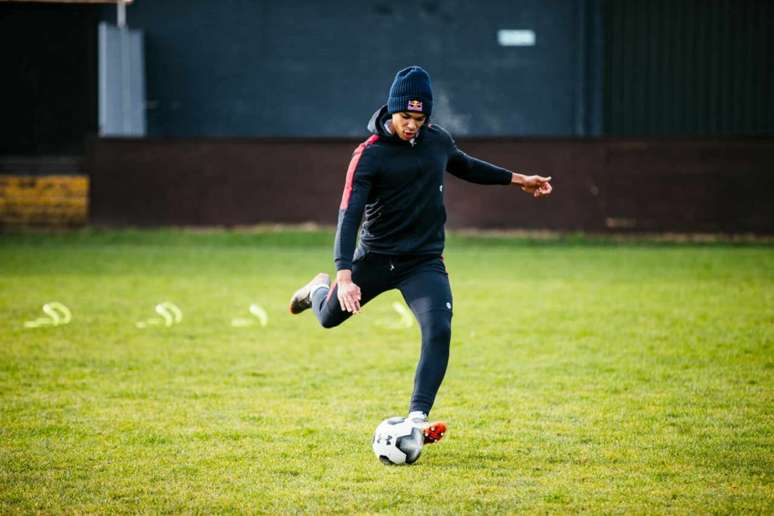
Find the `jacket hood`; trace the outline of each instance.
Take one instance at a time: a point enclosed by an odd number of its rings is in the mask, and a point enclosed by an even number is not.
[[[394,141],[398,143],[406,143],[397,136],[387,131],[385,124],[391,119],[391,115],[388,111],[388,106],[384,105],[374,112],[367,125],[368,131],[381,137],[389,141]],[[425,124],[420,129],[415,139],[416,142],[421,141],[424,135],[427,124]]]
[[[368,131],[374,134],[376,134],[382,137],[393,137],[393,135],[388,132],[385,127],[385,123],[391,118],[387,111],[387,105],[384,105],[375,111],[371,117],[367,125]]]

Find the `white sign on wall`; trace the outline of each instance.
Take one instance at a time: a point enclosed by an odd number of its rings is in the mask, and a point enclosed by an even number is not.
[[[534,46],[536,43],[536,36],[534,30],[523,30],[503,29],[497,31],[497,37],[499,45],[504,46]]]

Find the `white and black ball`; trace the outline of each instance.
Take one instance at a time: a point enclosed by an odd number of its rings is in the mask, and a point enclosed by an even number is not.
[[[424,438],[421,430],[415,426],[413,422],[403,417],[392,417],[380,422],[374,434],[372,446],[375,454],[384,464],[393,465],[412,464],[419,458],[423,446]]]

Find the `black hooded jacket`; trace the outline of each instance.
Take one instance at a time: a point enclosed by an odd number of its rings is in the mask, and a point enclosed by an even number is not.
[[[473,183],[506,185],[511,183],[511,173],[505,169],[467,155],[459,149],[449,133],[435,124],[426,124],[421,127],[415,139],[409,142],[389,133],[384,126],[390,118],[385,105],[373,115],[367,127],[373,134],[354,151],[348,170],[339,213],[334,252],[337,270],[351,269],[358,228],[362,222],[359,254],[370,253],[407,256],[441,255],[444,247],[446,213],[443,200],[444,171]]]

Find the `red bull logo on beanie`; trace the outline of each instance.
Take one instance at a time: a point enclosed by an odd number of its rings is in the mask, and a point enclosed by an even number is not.
[[[422,112],[423,106],[423,105],[422,101],[418,100],[410,100],[408,101],[407,110],[409,111],[413,111]]]

